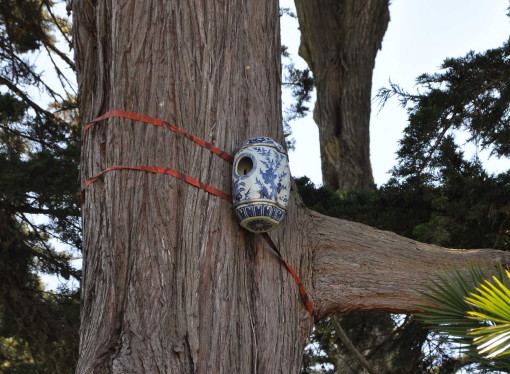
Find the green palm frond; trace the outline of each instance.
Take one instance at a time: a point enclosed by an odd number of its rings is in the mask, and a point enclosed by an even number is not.
[[[426,312],[419,315],[424,322],[448,337],[449,341],[462,344],[462,353],[481,363],[486,367],[510,373],[510,339],[510,274],[501,267],[494,269],[484,269],[471,267],[468,276],[457,272],[445,273],[430,281],[420,293],[426,304],[418,306]]]
[[[478,322],[468,318],[466,312],[474,309],[465,299],[470,293],[476,291],[476,285],[482,283],[486,278],[486,274],[475,268],[471,268],[469,276],[465,276],[458,272],[446,273],[442,275],[438,275],[436,280],[431,280],[430,284],[426,286],[426,290],[420,293],[428,305],[419,305],[426,312],[419,316],[428,324],[433,326],[442,333],[448,335],[452,341],[468,345],[473,343],[473,337],[467,333],[469,330],[478,327]]]
[[[477,311],[466,311],[469,318],[479,322],[482,326],[473,329],[468,333],[474,337],[474,343],[480,353],[485,355],[489,358],[493,358],[510,353],[510,290],[508,285],[510,278],[510,272],[505,271],[506,277],[500,278],[493,276],[492,281],[486,280],[476,288],[476,292],[470,292],[470,297],[466,297],[466,302],[480,309]]]

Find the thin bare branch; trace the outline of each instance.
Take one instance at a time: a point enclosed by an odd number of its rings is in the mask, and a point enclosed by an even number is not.
[[[46,49],[48,53],[48,57],[49,57],[53,65],[58,78],[59,78],[60,83],[67,96],[69,96],[70,95],[66,88],[66,86],[70,87],[71,89],[73,88],[73,84],[72,83],[61,70],[56,62],[47,46],[45,46],[45,50]]]
[[[62,60],[66,62],[73,71],[76,71],[76,67],[73,61],[64,53],[57,48],[51,41],[47,40],[45,42],[45,46],[50,50],[59,56]]]
[[[51,3],[47,0],[43,0],[48,12],[53,20],[54,24],[58,29],[70,47],[71,45],[72,47],[72,42],[70,38],[68,33],[63,30],[60,24],[60,21],[58,17],[56,17],[53,11],[53,7]]]
[[[359,361],[360,365],[364,367],[368,372],[370,374],[377,374],[376,370],[374,369],[368,361],[355,346],[347,335],[340,322],[337,318],[331,318],[330,320],[332,323],[335,330],[342,342],[350,353]]]

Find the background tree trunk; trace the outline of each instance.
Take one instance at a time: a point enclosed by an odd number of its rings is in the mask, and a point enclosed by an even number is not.
[[[375,58],[389,21],[388,0],[322,0],[318,2],[303,0],[295,0],[301,33],[301,43],[299,53],[307,62],[314,75],[317,91],[317,99],[314,111],[314,119],[318,126],[320,138],[322,171],[324,184],[330,186],[334,189],[349,190],[369,189],[374,184],[372,173],[369,150],[369,125],[371,101],[372,73],[375,63]]]
[[[374,185],[369,150],[370,145],[369,128],[371,101],[372,76],[376,54],[379,49],[389,21],[389,0],[363,0],[359,1],[345,0],[325,0],[318,2],[312,2],[305,0],[295,0],[301,33],[300,55],[305,59],[313,72],[317,89],[317,99],[314,112],[314,119],[319,129],[323,183],[335,190],[366,190]],[[343,338],[344,346],[355,345],[366,354],[364,347],[389,346],[380,343],[386,338],[380,331],[389,330],[394,326],[391,316],[374,313],[352,313],[346,316],[330,316],[331,331],[337,331],[335,325],[339,326],[343,325],[346,332]],[[336,365],[336,371],[344,373],[353,373],[364,372],[359,363],[359,358],[340,344],[338,348],[341,355]],[[370,364],[381,373],[385,373],[391,358],[383,353],[370,357]],[[351,336],[351,342],[347,336]]]
[[[78,373],[294,373],[298,371],[304,342],[310,331],[312,321],[300,300],[297,288],[290,275],[267,249],[262,239],[241,229],[236,222],[228,203],[171,177],[123,170],[108,173],[86,191],[86,202],[83,208],[84,242],[84,279],[82,287],[83,308]],[[162,118],[231,153],[240,142],[252,136],[270,136],[283,144],[280,97],[280,52],[278,2],[202,1],[97,1],[75,0],[73,7],[75,18],[75,41],[82,119],[87,121],[111,109],[122,109]],[[91,128],[83,138],[82,181],[111,165],[151,165],[171,167],[225,191],[231,190],[231,166],[187,139],[166,130],[122,119],[112,119]],[[287,259],[295,266],[305,285],[311,291],[311,249],[307,242],[307,216],[297,214],[297,203],[292,200],[284,227],[271,235]]]

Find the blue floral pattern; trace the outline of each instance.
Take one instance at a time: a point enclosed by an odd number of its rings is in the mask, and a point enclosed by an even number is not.
[[[290,194],[290,174],[287,155],[281,145],[266,137],[258,137],[249,139],[242,143],[240,149],[236,154],[234,160],[232,192],[236,215],[241,222],[242,226],[253,232],[265,232],[275,228],[284,217]],[[254,169],[245,175],[238,175],[235,171],[241,158],[249,156],[253,161]],[[266,220],[269,224],[262,224],[259,220]]]
[[[254,137],[256,138],[251,138],[241,143],[240,148],[241,149],[254,144],[260,145],[264,145],[273,147],[277,148],[279,152],[284,153],[286,153],[284,149],[281,145],[270,138],[268,137]]]

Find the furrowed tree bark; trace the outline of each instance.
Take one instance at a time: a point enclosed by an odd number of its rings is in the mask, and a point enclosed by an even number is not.
[[[301,35],[300,56],[304,58],[313,72],[317,90],[317,99],[314,111],[314,119],[318,126],[320,139],[322,172],[324,184],[336,189],[345,190],[359,190],[372,188],[374,182],[371,168],[369,147],[370,143],[369,128],[371,101],[372,73],[377,52],[380,48],[389,20],[388,0],[322,0],[318,2],[303,0],[295,0]]]
[[[303,347],[313,322],[299,297],[298,290],[291,276],[265,246],[263,239],[239,228],[228,203],[171,177],[135,171],[120,170],[109,172],[86,190],[83,211],[84,258],[79,362],[76,373],[298,373]],[[280,92],[280,52],[278,3],[274,0],[261,2],[215,1],[107,0],[103,1],[73,0],[75,48],[78,74],[80,110],[84,123],[111,109],[121,109],[161,118],[231,153],[241,141],[254,136],[267,135],[282,143]],[[370,250],[374,244],[363,244],[366,229],[368,243],[377,242],[378,231],[328,218],[307,211],[294,191],[284,224],[271,235],[287,260],[294,266],[320,313],[365,309],[405,310],[410,304],[398,293],[409,294],[388,272],[368,285],[363,276],[358,286],[358,270],[372,270],[366,263],[391,262],[391,252],[380,259],[382,250]],[[82,151],[82,181],[111,166],[168,166],[225,191],[230,191],[231,166],[183,137],[164,129],[123,119],[111,119],[93,126],[84,136]],[[377,294],[372,304],[366,296]],[[392,295],[391,301],[384,302],[384,295]],[[349,236],[361,234],[357,242]]]
[[[239,228],[228,203],[171,177],[132,171],[113,171],[87,189],[83,211],[84,233],[84,281],[82,287],[83,301],[80,356],[77,373],[297,373],[304,342],[312,323],[291,277],[266,247],[262,239]],[[280,51],[278,1],[251,2],[231,1],[77,1],[73,3],[81,115],[87,121],[111,109],[122,109],[162,118],[231,153],[245,139],[261,135],[270,136],[283,144],[280,98]],[[90,128],[83,140],[82,178],[89,177],[111,165],[145,165],[168,166],[228,192],[231,184],[231,165],[186,139],[164,129],[120,119],[113,119]],[[287,220],[294,228],[285,225],[271,236],[311,290],[311,251],[307,241],[307,218],[298,213],[296,202],[291,202]]]
[[[360,223],[342,220],[322,215],[311,211],[310,215],[314,224],[312,234],[314,243],[313,272],[315,300],[321,316],[336,313],[346,314],[352,311],[377,311],[399,313],[412,313],[421,311],[417,305],[424,303],[417,291],[424,290],[427,283],[439,273],[455,270],[468,275],[468,265],[491,266],[498,263],[505,265],[510,264],[510,252],[490,249],[464,250],[444,248],[415,241],[387,231],[382,231]]]

